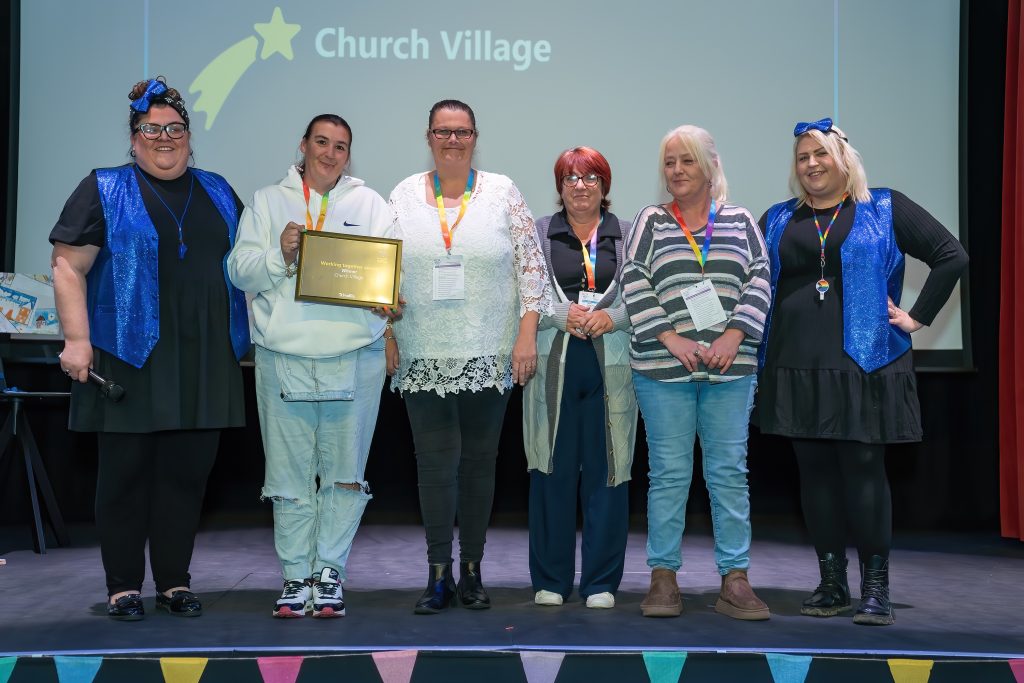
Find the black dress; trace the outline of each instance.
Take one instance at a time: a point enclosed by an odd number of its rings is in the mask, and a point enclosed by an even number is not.
[[[98,374],[125,387],[125,398],[117,404],[103,398],[95,385],[73,382],[69,426],[73,431],[147,433],[167,430],[214,429],[244,425],[244,401],[241,372],[231,345],[229,329],[229,303],[223,261],[230,247],[224,220],[197,178],[182,230],[187,252],[183,260],[178,258],[178,228],[168,210],[145,181],[149,181],[177,217],[182,215],[188,198],[192,176],[189,172],[169,182],[136,170],[143,201],[157,231],[158,245],[160,338],[143,367],[139,369],[94,346],[93,366]],[[104,247],[106,228],[95,172],[79,183],[50,234],[50,242]],[[235,195],[236,208],[240,214],[243,205]]]
[[[923,436],[912,353],[907,352],[885,366],[867,374],[844,350],[843,289],[840,248],[851,230],[854,216],[853,200],[847,200],[826,240],[825,278],[831,286],[822,301],[814,286],[820,275],[820,247],[811,207],[804,205],[795,211],[779,242],[780,267],[764,364],[759,380],[757,419],[762,433],[778,434],[795,438],[814,438],[857,441],[867,443],[919,442]],[[901,193],[892,190],[893,228],[899,250],[926,263],[932,269],[909,316],[924,324],[930,324],[946,302],[968,259],[958,241],[930,214]],[[818,221],[824,231],[836,208],[817,209]],[[767,229],[765,214],[760,222],[763,231]]]

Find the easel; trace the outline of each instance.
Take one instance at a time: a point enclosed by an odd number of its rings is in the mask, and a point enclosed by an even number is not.
[[[8,387],[5,378],[2,359],[0,359],[0,401],[10,404],[10,410],[0,434],[0,461],[10,450],[13,458],[16,450],[12,445],[20,446],[24,461],[34,520],[33,532],[35,552],[46,554],[46,543],[39,498],[41,493],[58,546],[66,546],[71,543],[43,462],[25,412],[25,401],[31,399],[69,399],[70,392],[31,392]]]

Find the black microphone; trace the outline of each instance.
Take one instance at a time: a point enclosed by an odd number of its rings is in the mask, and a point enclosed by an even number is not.
[[[97,385],[102,396],[109,399],[113,402],[118,402],[125,396],[125,391],[123,387],[111,380],[106,379],[95,372],[90,368],[88,372],[88,380],[92,383]]]

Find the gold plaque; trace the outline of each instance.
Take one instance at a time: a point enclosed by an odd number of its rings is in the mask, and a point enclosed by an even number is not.
[[[295,300],[363,307],[398,306],[401,265],[402,242],[398,240],[330,232],[304,231],[300,241]]]

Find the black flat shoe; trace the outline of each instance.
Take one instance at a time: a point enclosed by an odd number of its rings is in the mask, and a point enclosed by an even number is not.
[[[173,592],[171,597],[167,597],[162,593],[158,593],[156,597],[156,606],[167,611],[171,616],[192,617],[202,616],[202,606],[200,601],[194,593],[186,590],[178,590]]]
[[[113,619],[124,621],[134,621],[143,619],[145,614],[141,595],[137,594],[129,594],[119,598],[112,603],[108,602],[108,616]]]

